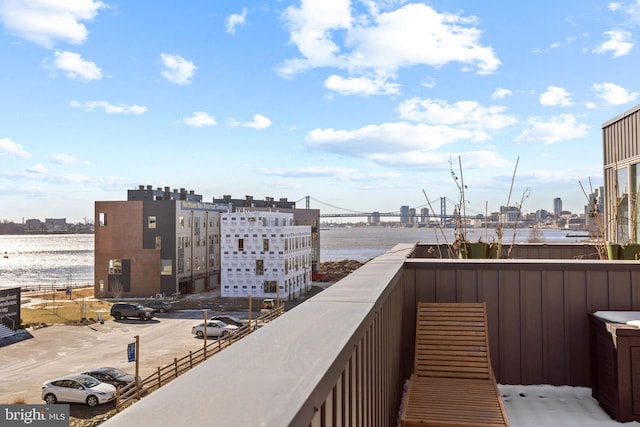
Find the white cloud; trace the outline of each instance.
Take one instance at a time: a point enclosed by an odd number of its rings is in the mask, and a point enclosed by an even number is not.
[[[343,181],[368,182],[373,182],[386,181],[390,179],[398,178],[400,174],[396,172],[363,172],[354,168],[348,168],[324,166],[305,166],[307,167],[288,168],[263,168],[259,169],[259,173],[269,176],[273,176],[283,178],[333,178]]]
[[[586,137],[588,132],[589,126],[585,124],[580,124],[572,114],[564,114],[546,121],[539,118],[531,118],[528,123],[529,127],[522,132],[515,140],[519,142],[541,142],[545,144],[552,144],[560,141]]]
[[[27,159],[32,157],[31,153],[27,152],[22,145],[16,143],[8,138],[0,138],[0,155],[6,155],[4,154],[15,156],[20,158]]]
[[[627,89],[613,83],[601,83],[592,85],[592,89],[596,92],[596,96],[609,105],[622,105],[634,101],[638,98],[638,92],[631,92]]]
[[[542,93],[539,98],[540,104],[544,106],[561,106],[565,107],[573,105],[570,94],[563,88],[553,86],[549,86],[546,92]]]
[[[78,159],[73,156],[63,153],[55,153],[50,157],[53,162],[58,164],[65,165],[73,164],[77,164],[79,163]]]
[[[230,126],[237,127],[239,126],[251,128],[259,130],[264,129],[270,127],[272,123],[270,119],[260,114],[253,115],[253,120],[249,122],[241,122],[234,120],[229,121]]]
[[[94,63],[83,59],[80,54],[64,51],[56,51],[54,60],[51,68],[63,71],[68,78],[84,81],[99,80],[103,77],[101,69]]]
[[[419,65],[440,67],[453,62],[459,62],[465,67],[475,65],[479,74],[493,73],[500,63],[492,48],[480,45],[481,31],[475,27],[477,19],[449,13],[438,13],[426,4],[408,4],[393,11],[378,13],[376,6],[369,9],[370,14],[353,17],[349,1],[345,0],[302,2],[301,7],[290,6],[283,15],[290,29],[290,40],[298,49],[301,56],[285,61],[278,71],[285,77],[317,67],[336,67],[348,70],[352,79],[363,73],[376,76],[383,81],[395,77],[398,68]]]
[[[182,123],[188,126],[194,127],[198,127],[212,126],[216,124],[216,120],[206,112],[194,112],[191,117],[186,117],[182,119]]]
[[[428,152],[440,149],[449,144],[465,140],[472,141],[484,141],[487,137],[486,133],[440,125],[432,126],[424,124],[411,124],[404,122],[386,123],[376,125],[370,125],[351,130],[317,129],[310,131],[305,138],[306,145],[310,148],[361,158],[374,159],[384,153],[395,156],[409,152]]]
[[[493,151],[485,150],[481,151],[469,151],[461,153],[416,151],[410,151],[395,153],[377,153],[368,157],[375,163],[384,166],[391,167],[422,168],[444,168],[449,167],[449,163],[452,157],[456,157],[460,156],[465,158],[465,168],[490,168],[503,167],[509,164],[500,154]]]
[[[27,168],[27,172],[34,174],[43,175],[47,173],[48,173],[48,169],[43,165],[41,164],[37,164]]]
[[[619,10],[623,10],[630,17],[632,21],[636,23],[640,22],[640,1],[636,0],[635,2],[631,2],[627,5],[623,5],[620,3],[610,3],[610,10],[615,11]]]
[[[104,101],[90,101],[82,103],[77,101],[71,101],[70,106],[88,111],[93,111],[99,108],[103,109],[106,114],[132,114],[139,115],[143,114],[147,111],[147,107],[141,106],[136,104],[130,105],[122,104],[114,105]]]
[[[243,7],[241,14],[234,14],[230,15],[227,19],[226,32],[230,34],[235,34],[237,26],[242,25],[245,23],[247,11],[246,7]]]
[[[271,169],[273,168],[263,168],[259,169],[259,173],[266,175],[284,177],[344,177],[358,172],[358,170],[353,168],[346,168],[326,166],[306,166],[308,167],[291,168],[287,169],[279,168]]]
[[[497,99],[503,99],[507,96],[511,96],[512,92],[508,89],[503,88],[499,88],[494,91],[492,95],[492,99],[496,100]]]
[[[260,129],[264,129],[270,127],[272,123],[270,119],[260,114],[256,114],[253,118],[253,121],[245,123],[243,126],[260,130]]]
[[[47,0],[0,0],[0,18],[8,32],[20,37],[50,49],[58,41],[79,44],[85,41],[88,35],[88,31],[82,21],[92,21],[100,9],[108,7],[102,2],[91,0],[67,0],[63,1]]]
[[[300,9],[292,6],[286,9],[283,17],[287,21],[290,31],[290,41],[296,45],[303,57],[287,61],[279,71],[284,75],[289,75],[318,66],[336,66],[344,62],[338,56],[340,48],[331,38],[331,31],[346,30],[351,26],[351,14],[349,1],[333,1],[307,1],[302,3]]]
[[[550,46],[551,49],[556,49],[561,47],[570,45],[575,42],[576,38],[575,36],[567,36],[563,41],[557,42],[552,43]]]
[[[438,125],[455,126],[466,129],[501,129],[515,124],[517,121],[514,117],[504,114],[505,107],[495,106],[483,106],[475,101],[461,101],[450,104],[444,100],[437,100],[413,98],[404,101],[399,105],[398,110],[402,119],[428,123]]]
[[[174,55],[163,53],[161,53],[161,57],[162,63],[165,68],[161,71],[161,75],[168,81],[180,85],[190,84],[197,66],[192,62],[186,60],[182,57],[178,55]]]
[[[610,38],[593,50],[594,53],[603,54],[612,51],[614,58],[626,55],[631,51],[634,45],[632,38],[632,34],[630,32],[622,30],[611,30],[603,33],[603,35]]]
[[[391,83],[379,78],[373,79],[367,77],[345,78],[336,75],[332,75],[325,80],[325,86],[326,88],[344,95],[363,95],[365,96],[383,94],[383,95],[398,94],[400,86],[399,84]]]
[[[607,5],[607,8],[612,11],[616,11],[621,9],[622,7],[622,5],[620,3],[616,2],[612,2]]]

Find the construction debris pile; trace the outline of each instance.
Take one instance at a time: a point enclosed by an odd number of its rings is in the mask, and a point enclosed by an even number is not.
[[[319,271],[322,276],[322,281],[329,282],[334,282],[342,279],[366,263],[354,260],[341,260],[339,261],[329,261],[321,262],[320,265]]]

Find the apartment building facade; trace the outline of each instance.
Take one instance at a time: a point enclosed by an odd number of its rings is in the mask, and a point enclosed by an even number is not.
[[[304,294],[311,286],[312,244],[311,226],[295,225],[294,214],[285,212],[249,210],[245,211],[221,214],[220,236],[221,240],[220,248],[222,269],[221,274],[221,297],[268,297],[289,300],[297,298]]]
[[[183,189],[175,190],[140,186],[137,190],[128,190],[128,201],[109,201],[95,202],[95,293],[103,297],[147,297],[158,294],[172,295],[193,293],[216,287],[220,282],[220,215],[227,210],[226,206],[202,201],[202,196]]]
[[[229,195],[225,195],[221,198],[214,198],[212,202],[220,204],[227,204],[229,207],[229,212],[258,211],[273,211],[291,213],[293,214],[294,225],[303,226],[309,226],[311,229],[312,243],[311,268],[313,273],[318,273],[320,264],[321,255],[320,250],[320,209],[309,209],[308,199],[306,208],[297,208],[296,203],[285,198],[276,199],[271,197],[266,197],[263,199],[257,199],[247,194],[244,199],[233,198]]]
[[[604,156],[604,184],[605,206],[605,234],[607,241],[622,244],[640,242],[640,231],[638,225],[640,218],[640,212],[638,200],[640,181],[640,104],[602,124]]]

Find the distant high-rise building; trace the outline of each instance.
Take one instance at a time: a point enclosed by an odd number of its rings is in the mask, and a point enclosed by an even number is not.
[[[416,209],[414,208],[410,208],[409,211],[409,223],[413,224],[417,223]]]
[[[429,209],[427,208],[421,208],[420,213],[420,222],[425,224],[429,222]]]
[[[408,205],[404,205],[400,207],[400,222],[404,224],[410,223],[409,222],[409,209],[410,209]]]
[[[369,216],[368,221],[369,225],[376,225],[380,223],[381,222],[381,218],[380,213],[381,212],[375,211]]]
[[[553,203],[554,216],[557,218],[559,218],[561,216],[562,212],[562,202],[561,198],[557,197],[558,198],[554,198]]]
[[[545,209],[541,209],[536,211],[535,218],[537,222],[543,221],[547,219],[549,215],[548,211],[544,210]]]

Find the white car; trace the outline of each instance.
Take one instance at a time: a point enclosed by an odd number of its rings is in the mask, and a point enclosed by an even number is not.
[[[110,401],[116,398],[116,387],[110,384],[102,382],[95,378],[84,374],[75,374],[45,382],[42,387],[42,398],[48,405],[60,402],[73,403],[86,403],[90,408]]]
[[[209,337],[220,337],[225,338],[229,336],[237,331],[238,327],[233,325],[229,325],[219,320],[209,320],[206,324],[206,335]],[[203,338],[205,334],[205,323],[201,323],[192,327],[192,334],[199,338]]]

